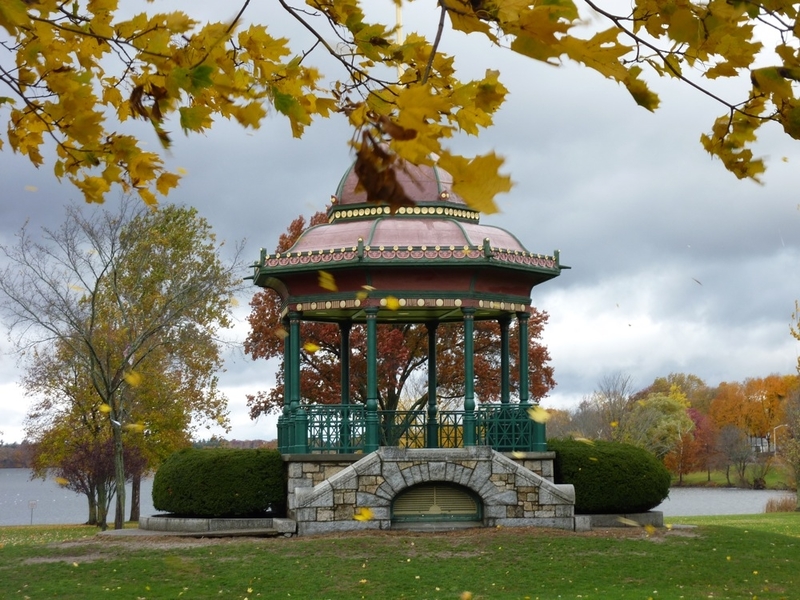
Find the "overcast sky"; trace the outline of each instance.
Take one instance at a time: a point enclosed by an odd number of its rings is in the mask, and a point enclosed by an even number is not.
[[[498,68],[510,94],[493,127],[478,138],[454,139],[452,149],[467,154],[493,150],[505,157],[516,186],[498,199],[502,213],[483,217],[481,222],[510,229],[530,251],[549,254],[557,248],[570,270],[533,291],[534,304],[551,315],[543,340],[549,348],[558,384],[543,405],[566,409],[593,391],[601,377],[618,372],[630,375],[638,389],[671,372],[694,373],[709,384],[795,372],[800,345],[788,333],[796,299],[800,298],[800,216],[798,196],[800,146],[775,129],[764,131],[757,151],[769,158],[763,185],[738,180],[704,152],[698,138],[725,109],[674,81],[649,78],[663,103],[654,115],[636,106],[622,87],[575,65],[556,68],[492,49],[484,38],[445,32],[442,49],[455,55],[462,79],[481,76],[486,68]],[[177,133],[168,161],[173,168],[183,167],[188,173],[167,201],[195,206],[229,245],[245,238],[247,262],[257,259],[260,246],[273,250],[279,236],[294,217],[323,209],[353,158],[346,145],[352,133],[341,116],[315,123],[301,140],[292,139],[287,121],[272,115],[257,132],[221,122],[208,135],[185,138]],[[64,214],[63,205],[80,197],[74,187],[54,180],[51,163],[38,170],[6,148],[0,152],[0,241],[7,244],[28,218],[33,227],[57,224]],[[275,363],[253,362],[239,351],[230,353],[220,382],[229,399],[233,427],[231,439],[274,439],[274,419],[248,420],[245,394],[268,388],[274,380]],[[3,335],[0,345],[0,440],[21,441],[28,400],[17,385],[21,375],[15,354]],[[417,2],[405,14],[405,31],[432,30],[437,20],[433,2]],[[263,1],[249,8],[251,19],[270,23],[278,9]],[[247,333],[245,318],[250,294],[244,294],[233,337],[242,341]],[[197,11],[216,3],[197,2]]]

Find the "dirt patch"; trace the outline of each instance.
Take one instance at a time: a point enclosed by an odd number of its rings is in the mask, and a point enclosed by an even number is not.
[[[124,551],[154,549],[163,550],[226,546],[236,544],[294,545],[312,539],[354,539],[399,538],[411,540],[433,536],[447,539],[467,541],[501,536],[511,532],[534,539],[563,538],[644,539],[659,543],[670,537],[697,537],[697,531],[693,529],[675,528],[664,528],[648,529],[637,527],[598,528],[587,532],[577,532],[545,528],[532,527],[528,528],[477,528],[440,532],[417,532],[406,530],[369,530],[357,532],[344,532],[301,537],[280,538],[247,537],[239,536],[228,538],[211,537],[205,538],[187,537],[165,534],[151,535],[139,533],[132,535],[104,535],[85,540],[64,542],[52,544],[52,548],[83,548],[93,551],[82,556],[71,556],[42,559],[51,562],[85,562],[107,558],[117,550]],[[40,559],[28,559],[33,562]]]
[[[108,556],[98,553],[96,554],[87,554],[76,556],[46,557],[38,557],[28,558],[22,562],[26,565],[52,563],[64,563],[78,565],[83,563],[94,562],[100,560],[104,560]]]

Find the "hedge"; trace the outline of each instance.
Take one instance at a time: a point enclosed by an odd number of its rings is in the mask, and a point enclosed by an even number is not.
[[[585,442],[568,439],[548,439],[548,448],[556,452],[554,467],[554,479],[556,483],[572,484],[575,488],[576,499],[575,514],[619,514],[645,512],[659,505],[668,496],[671,478],[667,469],[653,454],[641,448],[627,444],[601,441]]]
[[[155,474],[152,493],[154,506],[157,511],[183,516],[206,517],[241,517],[280,513],[285,510],[286,496],[286,471],[279,451],[262,449],[200,449],[188,448],[172,454],[161,466]]]

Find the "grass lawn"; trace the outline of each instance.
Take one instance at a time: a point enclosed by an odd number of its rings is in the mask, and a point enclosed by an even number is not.
[[[711,471],[710,481],[706,471],[683,474],[683,486],[691,486],[725,487],[728,486],[727,480],[724,470]],[[794,489],[794,483],[789,473],[785,467],[776,461],[765,477],[765,482],[768,489],[785,490]],[[738,476],[732,467],[730,474],[731,485],[738,486]],[[748,467],[745,477],[748,482],[753,482],[753,471],[752,467]],[[678,485],[678,477],[673,475],[672,485]]]
[[[774,513],[739,517],[698,517],[675,519],[673,523],[698,525],[690,530],[678,527],[651,532],[635,528],[578,533],[539,529],[477,529],[440,534],[397,531],[302,538],[241,538],[202,540],[166,537],[98,537],[90,527],[0,527],[0,598],[118,598],[135,599],[186,598],[294,598],[307,599],[398,598],[431,599],[548,598],[670,599],[675,598],[796,598],[800,587],[800,513]]]

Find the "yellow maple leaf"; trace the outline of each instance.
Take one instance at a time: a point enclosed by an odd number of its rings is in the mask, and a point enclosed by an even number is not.
[[[355,511],[354,519],[358,521],[371,521],[374,517],[373,511],[367,507],[360,507]]]
[[[63,487],[69,484],[69,482],[66,478],[62,477],[57,477],[56,476],[55,481],[59,486]]]
[[[390,310],[395,311],[400,308],[400,303],[398,299],[393,296],[387,296],[385,299],[386,307]]]
[[[320,350],[320,346],[312,342],[306,342],[303,346],[304,350],[310,354],[313,354]]]
[[[531,419],[532,420],[538,423],[545,423],[552,417],[548,411],[537,405],[528,409],[528,414]]]
[[[285,340],[289,335],[285,328],[281,327],[277,327],[273,332],[276,336],[282,340]]]
[[[130,423],[123,426],[123,428],[129,431],[140,433],[144,431],[145,425],[141,423]]]
[[[111,406],[106,403],[102,403],[99,407],[99,411],[103,413],[108,413],[112,411]]]
[[[453,176],[453,191],[459,195],[473,208],[486,214],[499,212],[494,200],[497,194],[510,191],[512,184],[510,177],[499,173],[504,160],[493,152],[470,159],[445,153],[440,156],[439,163],[442,168]]]
[[[329,272],[320,270],[318,273],[318,283],[320,287],[326,290],[331,291],[338,291],[334,276]]]
[[[142,381],[142,376],[138,372],[132,371],[127,372],[123,375],[125,380],[131,387],[136,387],[140,385]]]

